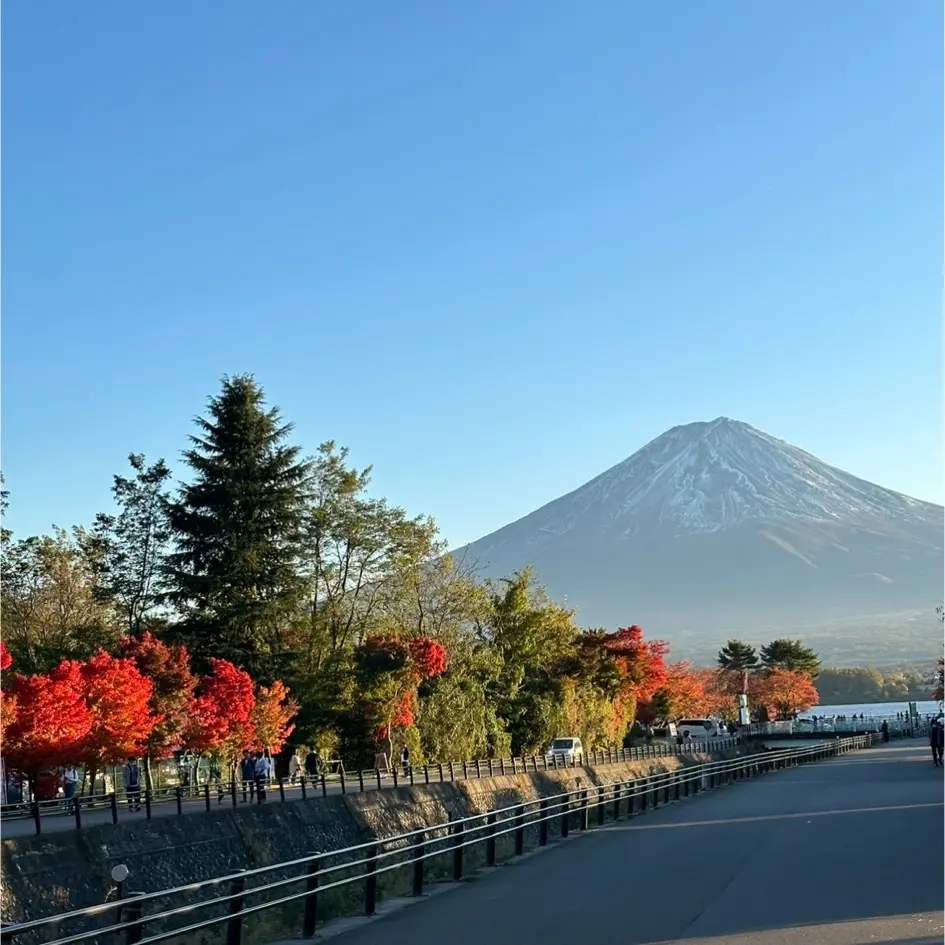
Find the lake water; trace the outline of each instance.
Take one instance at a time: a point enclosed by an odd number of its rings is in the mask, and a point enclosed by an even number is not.
[[[816,706],[807,712],[801,714],[801,718],[808,718],[813,715],[830,717],[837,715],[844,715],[848,717],[861,714],[867,717],[885,717],[894,716],[898,713],[909,713],[909,702],[898,702],[846,705],[830,705]],[[916,702],[918,712],[921,718],[928,715],[937,716],[941,710],[940,704],[930,700]]]

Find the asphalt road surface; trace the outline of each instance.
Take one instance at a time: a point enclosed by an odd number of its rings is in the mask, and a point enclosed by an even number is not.
[[[626,822],[582,835],[465,884],[349,930],[333,938],[340,945],[411,945],[436,937],[457,945],[547,945],[551,942],[602,945],[849,945],[941,945],[943,938],[943,830],[943,770],[933,766],[928,748],[920,742],[900,742],[781,772],[688,799]]]

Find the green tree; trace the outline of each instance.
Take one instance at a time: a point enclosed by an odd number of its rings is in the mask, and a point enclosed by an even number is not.
[[[90,559],[88,535],[81,529],[66,530],[56,527],[52,535],[33,537],[3,545],[3,580],[0,592],[3,620],[3,638],[19,671],[29,674],[48,672],[64,658],[83,660],[101,648],[110,649],[115,646],[119,633],[119,623],[113,608],[95,595],[95,562]]]
[[[759,661],[755,647],[736,639],[729,639],[718,655],[717,662],[719,667],[724,670],[731,670],[740,672],[753,671],[759,667]]]
[[[125,632],[137,638],[147,627],[147,618],[153,614],[161,599],[160,581],[170,546],[170,529],[167,513],[170,471],[162,459],[149,466],[143,454],[130,454],[128,459],[134,475],[130,478],[115,475],[111,492],[119,509],[118,515],[98,514],[90,537],[95,551],[97,592],[103,599],[112,601],[125,622]]]
[[[180,488],[179,497],[168,506],[176,551],[169,555],[167,573],[170,596],[182,615],[180,630],[194,656],[204,661],[211,655],[232,661],[265,684],[279,674],[284,631],[306,594],[308,583],[300,564],[303,530],[311,466],[300,458],[300,448],[286,442],[293,426],[283,423],[277,408],[265,409],[264,391],[250,375],[224,377],[220,394],[209,399],[209,418],[196,418],[200,435],[191,436],[192,448],[183,455],[195,478]]]
[[[368,495],[371,469],[358,470],[349,465],[347,452],[330,441],[322,444],[312,465],[309,502],[303,524],[302,568],[308,583],[307,611],[294,621],[286,641],[292,652],[289,684],[300,705],[295,737],[300,743],[332,742],[331,734],[351,712],[356,694],[352,653],[373,627],[389,634],[390,615],[381,611],[403,596],[396,585],[398,572],[406,573],[414,561],[427,559],[434,544],[435,526],[428,519],[408,517],[404,510]],[[345,721],[346,732],[352,727]]]
[[[803,645],[800,640],[784,639],[776,639],[761,648],[761,662],[766,669],[781,669],[806,674],[810,679],[815,679],[819,673],[821,664],[815,652],[810,648]]]
[[[500,581],[488,583],[491,607],[488,621],[480,629],[480,637],[492,646],[501,660],[501,670],[487,693],[511,738],[511,750],[517,754],[532,754],[556,735],[562,723],[562,682],[573,665],[578,636],[572,612],[553,602],[543,587],[534,585],[530,569],[526,569]]]
[[[0,521],[5,519],[9,506],[9,490],[1,488],[5,483],[5,479],[1,471],[0,474]],[[10,541],[12,537],[12,533],[4,526],[0,525],[0,546],[6,546]]]

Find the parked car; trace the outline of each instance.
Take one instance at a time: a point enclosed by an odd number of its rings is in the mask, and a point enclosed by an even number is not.
[[[706,718],[698,719],[685,719],[678,722],[677,727],[678,732],[683,735],[688,731],[692,739],[703,739],[723,734],[722,728],[718,722],[712,719]]]
[[[546,754],[549,759],[553,757],[568,763],[575,759],[583,758],[583,747],[581,739],[576,737],[568,737],[554,739],[548,749]]]

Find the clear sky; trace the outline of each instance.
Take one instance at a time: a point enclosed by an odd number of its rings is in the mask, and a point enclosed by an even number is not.
[[[942,502],[942,6],[931,0],[612,2],[312,2],[63,2],[7,0],[2,20],[3,228],[2,464],[13,501],[8,524],[20,535],[93,519],[131,450],[177,462],[192,423],[224,373],[253,371],[309,449],[330,437],[350,447],[357,465],[374,464],[376,491],[413,513],[433,513],[452,545],[472,540],[581,484],[673,425],[724,415],[742,419],[869,480],[936,502]]]

